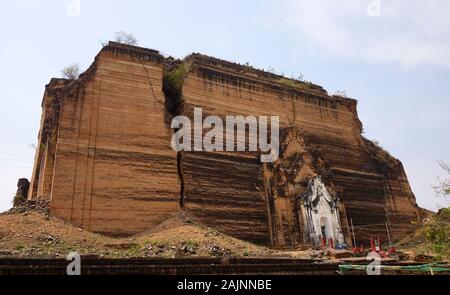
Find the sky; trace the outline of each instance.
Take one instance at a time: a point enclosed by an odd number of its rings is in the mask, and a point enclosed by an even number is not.
[[[41,112],[41,103],[45,85],[54,77],[60,77],[61,69],[70,64],[79,63],[84,70],[90,65],[101,47],[101,42],[112,39],[115,32],[124,31],[134,34],[138,38],[140,46],[156,49],[165,54],[181,58],[193,52],[198,52],[264,69],[274,68],[280,73],[302,75],[307,80],[323,86],[331,94],[342,91],[359,100],[358,112],[363,123],[366,137],[377,140],[393,155],[403,162],[419,206],[433,210],[450,205],[450,200],[438,197],[433,188],[445,175],[437,161],[450,162],[450,6],[450,0],[290,0],[211,1],[73,0],[2,1],[0,9],[0,105],[0,212],[10,208],[19,178],[31,176]]]

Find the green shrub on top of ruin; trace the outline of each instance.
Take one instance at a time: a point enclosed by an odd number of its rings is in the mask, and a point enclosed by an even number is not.
[[[114,41],[119,43],[133,46],[137,46],[138,44],[138,40],[133,34],[125,32],[126,31],[118,31],[120,32],[116,32],[114,37]]]
[[[284,86],[294,88],[298,87],[298,83],[292,80],[284,78],[280,78],[282,79],[278,80],[278,83],[282,84]]]
[[[309,89],[312,84],[313,83],[307,82],[298,81],[286,78],[282,78],[278,80],[278,83],[286,87],[291,88],[303,90],[304,89]]]
[[[61,72],[61,73],[63,77],[64,78],[72,81],[77,80],[80,75],[80,65],[76,63],[75,63],[64,68]]]
[[[180,96],[182,88],[183,82],[187,73],[189,72],[191,67],[191,63],[187,62],[184,62],[178,65],[177,65],[175,69],[171,70],[166,70],[164,73],[164,78],[165,84],[176,96]]]

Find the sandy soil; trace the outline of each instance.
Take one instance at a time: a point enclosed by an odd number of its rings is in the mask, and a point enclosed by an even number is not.
[[[228,256],[239,256],[250,257],[280,255],[281,253],[227,236],[211,229],[193,223],[182,216],[178,216],[166,221],[150,231],[130,238],[113,238],[96,234],[79,229],[62,221],[37,212],[27,212],[23,213],[0,214],[0,256],[35,256],[64,257],[71,252],[77,252],[83,255],[92,255],[115,258],[124,257],[182,257],[191,256],[195,257]]]
[[[107,258],[160,257],[174,258],[179,257],[222,257],[226,256],[241,257],[291,257],[308,259],[313,258],[327,258],[318,251],[311,250],[301,251],[281,251],[258,246],[223,234],[194,222],[182,214],[179,214],[146,232],[129,238],[114,238],[92,233],[75,227],[63,221],[48,216],[48,209],[46,203],[39,203],[30,209],[28,205],[7,213],[0,214],[0,256],[29,257],[64,257],[71,252]],[[397,250],[401,251],[407,260],[428,256],[433,256],[426,244],[420,238],[420,234],[416,233],[405,237],[396,246]]]

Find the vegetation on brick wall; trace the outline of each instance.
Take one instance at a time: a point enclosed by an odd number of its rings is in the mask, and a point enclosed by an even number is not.
[[[190,70],[191,66],[192,65],[188,62],[184,62],[176,66],[174,69],[170,70],[165,70],[164,73],[164,81],[165,89],[170,91],[174,96],[179,97],[181,96],[183,82],[186,75]]]
[[[309,82],[303,82],[285,78],[282,78],[278,80],[278,84],[279,83],[284,86],[290,88],[298,89],[303,90],[312,88],[311,87],[311,83]]]
[[[126,31],[118,31],[120,32],[116,32],[114,36],[114,41],[119,43],[128,45],[137,46],[138,44],[138,40],[133,34],[125,32]]]
[[[387,150],[382,147],[380,143],[376,140],[372,140],[364,139],[365,143],[365,148],[369,155],[380,164],[384,171],[385,170],[390,167],[395,166],[397,162]]]
[[[71,80],[77,80],[80,75],[80,65],[76,63],[75,63],[64,68],[61,72],[62,76],[66,79]]]

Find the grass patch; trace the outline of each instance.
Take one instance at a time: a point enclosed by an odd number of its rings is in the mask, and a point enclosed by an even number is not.
[[[20,251],[24,250],[25,248],[25,246],[21,244],[19,244],[15,246],[15,250]]]
[[[188,240],[187,240],[183,243],[186,243],[184,244],[193,248],[197,248],[199,247],[199,243],[197,241],[190,239]]]
[[[295,80],[284,78],[282,78],[278,80],[278,83],[286,87],[301,90],[311,89],[312,83],[308,82],[295,81]]]

